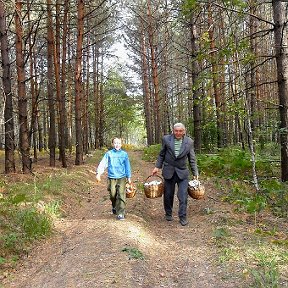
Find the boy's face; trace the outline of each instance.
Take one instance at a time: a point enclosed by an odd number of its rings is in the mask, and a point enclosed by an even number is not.
[[[113,146],[116,150],[120,150],[122,145],[121,140],[117,138],[116,137],[113,141]]]

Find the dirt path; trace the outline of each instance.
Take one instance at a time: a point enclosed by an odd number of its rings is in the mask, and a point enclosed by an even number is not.
[[[230,212],[228,206],[219,208],[220,202],[217,201],[217,193],[206,183],[207,197],[203,200],[195,200],[189,198],[188,218],[189,224],[182,228],[177,219],[178,201],[175,202],[174,215],[174,221],[168,222],[164,219],[162,198],[148,199],[140,190],[133,199],[127,199],[127,217],[125,221],[117,221],[111,211],[111,204],[107,196],[106,181],[102,180],[93,190],[81,195],[80,206],[72,199],[67,199],[66,208],[67,217],[57,221],[55,227],[57,232],[55,236],[38,246],[12,275],[6,279],[2,285],[6,288],[17,287],[37,288],[112,287],[130,288],[139,287],[151,288],[170,287],[197,288],[220,287],[224,288],[233,287],[242,287],[242,279],[237,277],[235,266],[232,270],[219,266],[218,257],[212,239],[212,233],[220,219]],[[152,170],[154,164],[142,161],[139,152],[130,152],[134,181],[143,182]],[[144,259],[137,259],[129,256],[129,252],[133,248],[143,253]],[[203,211],[208,207],[216,211],[213,215],[209,215]],[[91,166],[86,169],[95,169]]]

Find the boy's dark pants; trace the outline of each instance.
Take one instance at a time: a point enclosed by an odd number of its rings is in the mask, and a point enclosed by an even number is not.
[[[114,179],[108,178],[108,190],[110,194],[110,199],[112,203],[112,207],[116,209],[116,214],[119,215],[125,215],[126,199],[126,193],[125,188],[126,182],[126,178],[124,177],[125,178]]]

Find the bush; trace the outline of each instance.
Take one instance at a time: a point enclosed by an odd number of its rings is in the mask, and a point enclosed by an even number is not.
[[[161,149],[161,145],[159,144],[154,144],[156,145],[151,145],[148,147],[144,148],[143,155],[143,160],[148,161],[156,161],[156,160]]]
[[[39,213],[33,206],[32,208],[28,208],[23,210],[18,211],[16,214],[16,223],[20,226],[25,238],[28,239],[37,239],[45,236],[50,234],[52,230],[52,226],[51,219],[44,213]]]

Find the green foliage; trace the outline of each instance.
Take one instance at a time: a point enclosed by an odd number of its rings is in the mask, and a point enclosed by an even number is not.
[[[128,255],[130,260],[131,259],[137,259],[144,260],[144,256],[142,252],[136,248],[130,247],[126,247],[122,249],[122,252],[126,252]]]
[[[21,194],[11,195],[13,196],[9,199],[8,197],[8,201],[10,201],[10,203],[16,205],[21,203],[22,202],[28,201],[27,200],[26,194],[20,193]]]
[[[212,150],[217,142],[217,127],[215,123],[216,122],[207,122],[203,127],[202,134],[203,132],[203,142],[205,151],[207,151]]]
[[[265,288],[267,287],[276,288],[280,287],[279,280],[280,276],[276,258],[272,258],[264,253],[258,252],[257,251],[254,255],[258,264],[257,268],[251,269],[250,272],[253,277],[253,287],[258,288]]]
[[[230,186],[224,199],[230,202],[238,205],[240,211],[245,211],[249,213],[259,212],[268,207],[278,216],[284,217],[287,216],[288,200],[288,192],[287,185],[274,178],[268,178],[267,176],[275,174],[275,170],[279,170],[273,161],[267,161],[269,148],[268,147],[273,148],[272,153],[278,149],[275,146],[267,145],[267,147],[262,148],[261,153],[256,155],[256,168],[258,177],[263,177],[263,179],[259,178],[260,191],[255,193],[254,188],[251,183],[252,173],[251,156],[249,152],[235,148],[228,148],[222,149],[216,154],[201,154],[197,155],[198,165],[202,175],[210,177],[225,178],[233,181],[230,182]],[[222,185],[219,189],[223,189],[223,182]]]
[[[53,218],[60,218],[61,216],[61,201],[57,200],[55,200],[46,204],[44,210],[46,214]]]
[[[239,199],[234,202],[240,206],[240,207],[244,207],[245,211],[252,214],[253,213],[262,211],[267,205],[267,199],[261,195],[255,193],[254,196],[252,193],[252,197],[250,196],[242,197],[242,199]]]
[[[157,158],[161,148],[161,146],[160,144],[157,144],[153,145],[148,146],[150,147],[145,147],[143,153],[143,160],[148,161],[156,161]]]
[[[221,252],[221,256],[220,254],[219,259],[220,263],[224,263],[229,261],[231,260],[235,260],[237,261],[239,257],[239,256],[236,252],[232,247],[227,247],[229,248],[224,248]]]
[[[50,234],[52,229],[52,225],[51,221],[49,217],[43,213],[40,213],[33,207],[25,209],[16,212],[16,217],[16,222],[22,230],[24,234],[24,237],[28,239],[38,239],[42,237]]]
[[[129,83],[120,73],[117,69],[112,69],[108,71],[107,81],[104,86],[104,92],[105,96],[104,99],[105,125],[106,129],[105,138],[110,139],[116,136],[123,137],[127,135],[134,135],[136,130],[143,132],[143,116],[139,109],[138,101],[136,96],[128,94],[128,89]],[[130,140],[140,141],[134,137],[132,136],[126,138],[134,138]]]
[[[246,8],[248,4],[247,3],[246,1],[240,0],[224,0],[223,2],[227,5],[237,8]]]
[[[61,191],[64,186],[63,182],[64,178],[59,175],[58,177],[54,177],[56,176],[51,174],[47,178],[43,183],[37,183],[37,190],[40,191],[46,191],[47,194],[53,194],[55,195],[60,194]]]
[[[213,233],[213,237],[217,240],[224,239],[229,236],[229,234],[226,228],[222,227],[216,227],[218,228],[214,230]]]
[[[53,220],[61,215],[61,201],[60,196],[65,193],[67,188],[65,185],[69,180],[70,186],[69,193],[73,193],[74,189],[78,191],[87,190],[93,184],[88,182],[86,176],[78,172],[72,174],[65,170],[64,172],[49,175],[51,176],[42,178],[35,175],[34,179],[28,178],[26,183],[25,181],[10,183],[2,183],[2,189],[5,193],[0,194],[0,254],[3,258],[0,264],[13,264],[12,257],[16,262],[18,257],[28,249],[32,241],[49,236],[53,231]]]
[[[198,6],[199,4],[199,0],[185,0],[182,5],[182,9],[181,9],[184,16],[189,16],[191,12],[191,11],[195,10]]]
[[[11,232],[11,233],[6,234],[4,235],[0,238],[3,242],[3,246],[7,249],[14,251],[15,251],[15,248],[20,240],[20,236],[22,236],[18,233]]]
[[[265,179],[260,182],[261,184],[262,192],[265,196],[266,197],[270,207],[274,214],[281,217],[287,217],[288,215],[288,183],[283,183],[276,179]]]
[[[52,230],[52,223],[51,219],[48,214],[40,212],[34,207],[17,207],[16,206],[7,208],[5,213],[3,213],[4,209],[1,207],[0,213],[6,215],[0,227],[2,229],[6,232],[0,236],[0,250],[2,255],[9,254],[13,253],[20,254],[25,250],[25,248],[32,240],[41,238],[51,234]]]
[[[240,149],[230,149],[226,148],[221,150],[220,150],[218,154],[203,154],[197,155],[198,164],[200,168],[201,172],[205,173],[205,175],[211,176],[216,175],[219,177],[228,177],[231,179],[246,179],[250,176],[251,172],[251,164],[250,157],[249,153]]]

